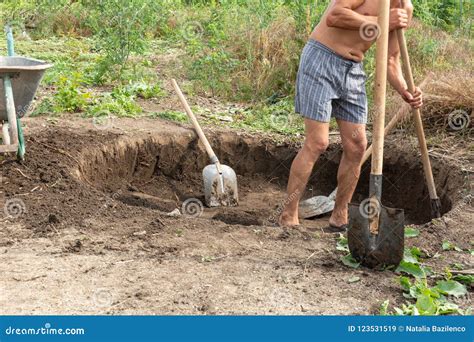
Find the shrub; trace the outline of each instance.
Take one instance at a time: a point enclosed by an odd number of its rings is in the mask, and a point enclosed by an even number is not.
[[[157,18],[159,7],[159,2],[152,0],[92,0],[93,12],[90,18],[90,24],[94,31],[96,36],[98,49],[103,53],[103,57],[98,65],[96,81],[100,81],[107,72],[115,73],[116,78],[121,78],[122,72],[131,54],[142,54],[145,50],[150,37],[150,32]]]

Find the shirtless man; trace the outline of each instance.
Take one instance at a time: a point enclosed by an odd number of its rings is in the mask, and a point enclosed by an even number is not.
[[[297,80],[295,105],[297,110],[305,119],[306,138],[304,145],[292,164],[288,185],[288,198],[279,222],[281,226],[293,227],[299,225],[298,212],[299,201],[304,192],[315,163],[328,146],[329,122],[332,116],[336,118],[339,127],[344,152],[338,170],[338,189],[335,207],[329,222],[331,231],[345,231],[348,223],[348,205],[352,198],[360,175],[360,163],[367,146],[365,130],[367,119],[367,98],[365,90],[366,77],[362,65],[365,53],[376,41],[379,0],[332,0],[321,20],[313,32],[302,54]],[[400,0],[391,0],[388,70],[388,81],[404,100],[414,108],[419,108],[423,105],[422,93],[418,88],[414,97],[410,94],[401,69],[399,47],[395,30],[407,28],[414,10],[411,1],[405,0],[404,9],[400,8]]]

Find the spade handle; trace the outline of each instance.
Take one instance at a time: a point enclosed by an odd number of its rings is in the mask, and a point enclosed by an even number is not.
[[[219,173],[222,174],[222,170],[221,165],[209,142],[206,137],[198,121],[190,107],[187,101],[175,79],[170,80],[187,114],[193,125],[195,130],[203,144],[210,159],[212,163],[216,165]]]
[[[388,51],[389,33],[390,0],[380,0],[378,22],[380,36],[377,41],[376,56],[376,71],[375,94],[375,115],[373,127],[373,144],[372,167],[372,175],[382,176],[383,166],[384,138],[385,119],[386,109],[385,105],[387,88]]]
[[[435,184],[426,141],[420,109],[413,109],[413,116],[415,128],[419,143],[423,166],[430,196],[431,199],[437,199],[438,197]],[[403,29],[398,29],[397,33],[401,56],[403,63],[403,68],[406,80],[408,86],[408,90],[412,95],[416,93],[416,88],[413,76],[405,35]]]

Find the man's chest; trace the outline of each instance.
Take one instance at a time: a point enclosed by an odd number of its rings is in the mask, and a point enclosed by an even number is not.
[[[367,16],[377,16],[378,14],[378,9],[380,1],[381,0],[365,0],[360,6],[354,9],[354,11],[360,14]],[[391,0],[390,2],[391,8],[395,8],[400,7],[400,0]]]

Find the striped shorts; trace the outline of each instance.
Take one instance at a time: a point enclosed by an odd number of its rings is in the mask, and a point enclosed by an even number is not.
[[[363,64],[346,59],[315,40],[309,40],[304,49],[301,58],[296,85],[295,111],[306,118],[321,122],[329,122],[332,116],[338,119],[358,124],[367,124],[367,98],[365,86],[366,78],[363,68]]]

